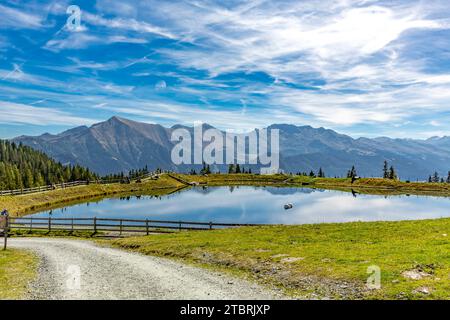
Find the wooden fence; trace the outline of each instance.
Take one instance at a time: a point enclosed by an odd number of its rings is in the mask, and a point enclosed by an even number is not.
[[[88,181],[77,181],[73,182],[63,183],[51,185],[32,188],[21,189],[11,190],[0,190],[0,196],[11,195],[18,195],[34,193],[43,192],[52,190],[61,189],[78,186],[85,185],[87,185],[91,183],[97,183],[93,181],[92,182]]]
[[[33,231],[33,230],[60,231],[91,231],[92,233],[103,232],[117,232],[121,235],[124,233],[144,233],[148,235],[151,233],[164,233],[187,230],[194,230],[203,231],[224,228],[248,226],[260,226],[263,224],[243,224],[223,223],[184,221],[169,221],[144,219],[146,220],[128,219],[96,218],[98,217],[88,218],[55,218],[22,217],[18,218],[10,218],[10,229],[19,229]]]
[[[118,179],[114,180],[102,180],[82,181],[78,181],[63,183],[31,188],[27,188],[12,190],[0,190],[0,196],[4,196],[11,195],[9,196],[17,195],[21,195],[48,191],[73,187],[86,185],[93,184],[108,184],[126,182],[126,179]],[[158,174],[150,173],[133,179],[128,180],[129,182],[149,178],[153,178],[159,176]]]
[[[7,214],[5,215],[0,215],[0,236],[3,236],[4,238],[3,250],[6,250],[7,246],[7,242],[9,227],[10,226],[9,221],[9,215]]]

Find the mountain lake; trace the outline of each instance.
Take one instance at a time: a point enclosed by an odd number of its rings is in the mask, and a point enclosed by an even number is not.
[[[143,196],[135,196],[123,198],[108,198],[100,201],[83,203],[49,211],[45,211],[31,215],[32,217],[79,218],[149,219],[154,220],[187,221],[225,223],[284,224],[301,224],[364,221],[385,221],[430,219],[450,217],[450,198],[440,197],[407,195],[395,196],[364,195],[335,191],[300,188],[253,187],[242,186],[238,187],[199,187],[188,189],[164,196],[159,197]],[[283,207],[287,204],[292,204],[292,208],[287,210]]]

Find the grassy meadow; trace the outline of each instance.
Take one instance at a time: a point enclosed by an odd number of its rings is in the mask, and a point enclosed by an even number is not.
[[[435,220],[388,222],[368,222],[287,226],[250,227],[200,232],[183,232],[172,234],[128,238],[113,240],[112,245],[146,254],[179,259],[212,268],[239,274],[271,286],[275,286],[296,297],[306,298],[357,299],[450,299],[450,219],[439,219]],[[369,274],[367,268],[375,265],[381,269],[381,288],[372,290],[367,288],[366,284]],[[411,279],[416,276],[421,279]]]
[[[361,299],[450,299],[450,219],[389,222],[363,222],[307,225],[250,227],[218,230],[203,232],[196,231],[125,238],[113,240],[100,240],[101,243],[146,254],[167,257],[235,274],[258,281],[268,286],[280,288],[290,295],[300,298]],[[352,184],[350,179],[318,178],[285,175],[213,174],[205,176],[174,174],[177,179],[164,174],[157,180],[148,180],[141,183],[82,186],[29,195],[0,197],[0,208],[7,208],[13,216],[45,209],[97,199],[127,195],[165,195],[192,184],[202,186],[231,186],[236,185],[321,188],[376,194],[409,194],[450,196],[450,184],[403,182],[384,179],[359,179]],[[18,298],[23,292],[25,283],[32,279],[36,264],[33,256],[23,251],[10,250],[0,254],[0,298]],[[381,271],[381,289],[371,289],[366,286],[370,266],[378,266]],[[64,233],[33,233],[32,236],[68,236]],[[71,234],[83,238],[90,238],[89,233]],[[30,236],[28,232],[15,232],[14,236]]]
[[[35,278],[38,259],[31,253],[27,251],[11,249],[8,248],[6,251],[0,250],[0,300],[18,299],[23,298],[26,293],[29,282]]]

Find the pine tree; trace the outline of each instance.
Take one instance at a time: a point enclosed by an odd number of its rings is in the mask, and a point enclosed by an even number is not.
[[[432,182],[437,183],[440,181],[439,175],[436,171],[433,176]]]
[[[318,177],[320,178],[324,178],[325,176],[325,174],[321,167],[319,168]]]
[[[397,175],[393,166],[391,166],[389,170],[389,179],[396,180],[398,179]]]
[[[203,162],[203,166],[200,172],[201,175],[208,174],[212,173],[210,171],[210,166],[205,164],[207,163],[205,162]]]
[[[388,163],[385,159],[383,169],[383,177],[384,179],[388,179],[390,176],[388,168]]]
[[[347,178],[351,178],[353,179],[357,177],[357,174],[355,166],[352,166],[351,170],[349,170],[347,174]]]
[[[32,188],[34,185],[34,180],[33,175],[31,169],[27,166],[24,173],[23,183],[25,188]]]

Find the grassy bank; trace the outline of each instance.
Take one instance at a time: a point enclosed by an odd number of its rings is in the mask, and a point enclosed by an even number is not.
[[[270,285],[278,286],[297,296],[303,297],[404,299],[450,299],[450,218],[436,220],[391,222],[377,222],[241,228],[203,232],[185,232],[167,235],[157,235],[114,240],[112,245],[147,254],[177,258],[211,267],[238,273]],[[381,270],[381,289],[377,290],[366,289],[367,268],[373,265],[379,266]],[[422,278],[415,280],[410,277]]]
[[[101,185],[93,184],[89,185],[56,190],[45,192],[26,195],[12,196],[4,196],[0,197],[0,209],[6,208],[11,212],[13,216],[24,214],[63,205],[68,205],[92,199],[101,199],[109,196],[144,195],[163,195],[175,191],[184,185],[175,180],[166,176],[162,176],[157,180],[149,180],[143,183],[121,184],[113,184]]]
[[[357,180],[352,183],[351,179],[345,178],[315,178],[307,176],[293,176],[280,174],[276,175],[235,174],[211,174],[206,176],[177,174],[176,176],[184,180],[192,183],[196,182],[202,185],[216,186],[241,185],[290,187],[303,187],[352,191],[367,194],[380,194],[385,195],[406,194],[425,195],[450,196],[450,184],[446,183],[436,183],[408,182],[377,178],[362,178]]]
[[[11,249],[4,251],[0,251],[0,299],[18,299],[23,298],[29,283],[36,275],[37,259],[33,254],[26,251]]]

